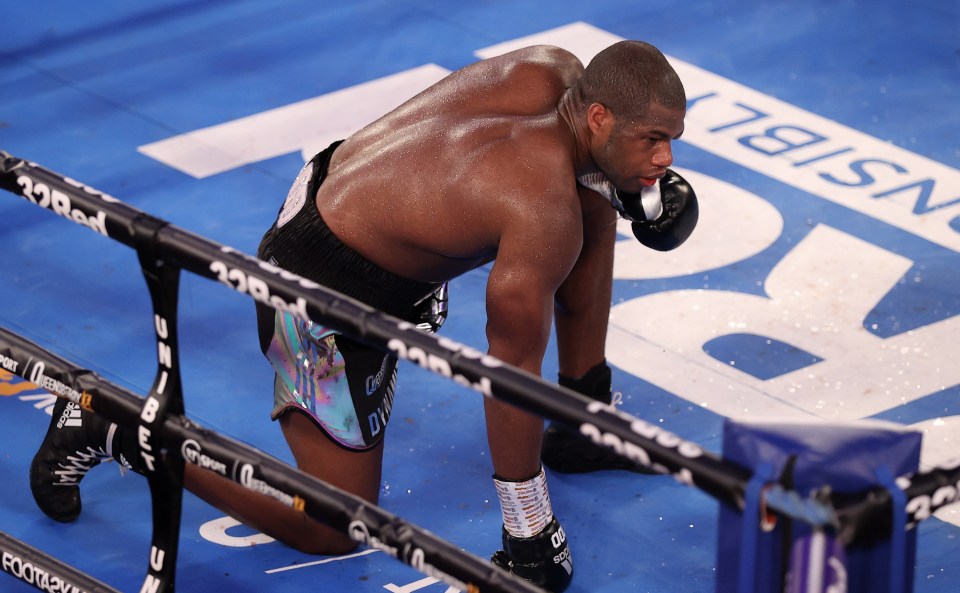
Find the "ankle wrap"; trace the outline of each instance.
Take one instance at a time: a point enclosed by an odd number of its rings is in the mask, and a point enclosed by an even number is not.
[[[553,517],[551,505],[544,472],[542,468],[533,478],[520,481],[511,481],[494,476],[494,481],[498,494],[506,532],[517,538],[526,538],[538,533],[543,530]]]

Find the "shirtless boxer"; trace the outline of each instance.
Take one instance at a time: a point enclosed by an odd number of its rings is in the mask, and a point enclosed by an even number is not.
[[[573,54],[555,47],[535,46],[479,62],[455,72],[355,134],[320,153],[304,167],[258,251],[260,257],[401,318],[436,328],[441,323],[445,282],[493,260],[486,291],[488,353],[538,376],[555,319],[561,384],[609,403],[611,378],[604,351],[611,296],[617,213],[631,220],[638,240],[656,249],[672,249],[684,240],[697,221],[696,199],[688,185],[667,167],[672,163],[671,141],[683,132],[686,100],[680,79],[657,49],[645,43],[626,41],[603,50],[586,69]],[[375,503],[380,489],[384,431],[392,401],[398,360],[320,327],[262,307],[257,312],[261,346],[276,370],[274,412],[300,469]],[[573,566],[562,529],[552,511],[541,461],[564,472],[624,467],[618,459],[559,428],[544,429],[543,420],[499,401],[484,399],[487,434],[503,517],[503,550],[493,556],[495,564],[549,590],[561,591],[569,584]],[[342,555],[357,546],[350,538],[226,479],[186,464],[186,488],[227,513],[301,551]],[[106,444],[107,425],[88,417],[83,434],[64,434],[70,427],[57,428],[57,411],[31,469],[31,485],[39,506],[53,518],[68,522],[80,514],[79,471],[65,479],[55,468],[76,451],[104,451],[123,461],[136,460],[136,444],[121,430]]]

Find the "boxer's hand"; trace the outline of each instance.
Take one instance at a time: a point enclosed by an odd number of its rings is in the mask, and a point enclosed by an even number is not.
[[[556,423],[551,423],[544,431],[541,453],[541,460],[546,467],[561,473],[583,473],[604,470],[625,470],[638,473],[651,474],[658,473],[651,469],[631,461],[607,448],[595,444],[589,439]],[[591,369],[582,377],[575,379],[559,376],[559,385],[570,389],[605,404],[610,404],[612,397],[612,380],[610,367],[604,361]]]
[[[631,225],[635,237],[646,246],[659,251],[668,251],[677,248],[690,237],[698,221],[698,202],[694,191],[688,182],[673,170],[667,169],[666,173],[659,183],[644,189],[640,194],[619,194],[626,211],[635,221]],[[659,201],[655,194],[659,191]]]

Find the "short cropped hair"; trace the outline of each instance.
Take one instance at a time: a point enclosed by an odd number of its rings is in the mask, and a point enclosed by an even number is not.
[[[600,103],[612,112],[620,120],[637,121],[645,116],[652,101],[670,109],[683,110],[686,106],[685,92],[680,78],[661,52],[649,43],[628,40],[616,43],[598,53],[588,64],[580,80],[576,83],[575,88],[584,104]]]

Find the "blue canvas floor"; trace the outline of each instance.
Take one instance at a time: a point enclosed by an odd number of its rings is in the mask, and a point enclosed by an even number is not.
[[[702,224],[689,243],[668,255],[643,251],[626,233],[618,247],[608,354],[624,410],[719,453],[723,418],[882,419],[924,431],[923,465],[941,465],[956,455],[960,438],[960,365],[956,364],[960,303],[960,2],[923,0],[625,2],[621,0],[444,2],[372,0],[346,3],[164,0],[146,4],[107,0],[90,5],[61,1],[7,5],[0,29],[0,149],[58,171],[192,232],[251,254],[304,160],[332,139],[344,136],[450,71],[520,44],[560,44],[584,58],[621,37],[651,41],[673,60],[691,99],[684,138],[675,148],[675,165],[698,188]],[[141,395],[149,389],[156,368],[149,298],[133,251],[6,193],[0,196],[0,324]],[[657,593],[714,590],[718,503],[668,478],[606,472],[587,476],[549,475],[553,504],[571,540],[578,573],[570,591]],[[404,365],[387,442],[381,506],[484,558],[498,548],[501,522],[488,460],[479,395],[411,365]],[[146,567],[151,522],[147,482],[106,464],[84,481],[84,513],[75,524],[57,525],[38,512],[28,491],[27,467],[49,421],[50,396],[1,373],[0,529],[125,591],[139,590]],[[344,558],[308,557],[231,522],[191,494],[184,501],[178,591],[453,592],[376,550]],[[269,421],[272,373],[258,353],[250,299],[187,273],[181,281],[180,326],[188,416],[290,463],[278,426]],[[950,508],[921,524],[914,591],[921,593],[960,591],[960,514]],[[452,282],[448,337],[483,349],[484,268]],[[0,573],[0,591],[24,591],[30,588]],[[555,377],[557,363],[548,356],[545,377]]]

